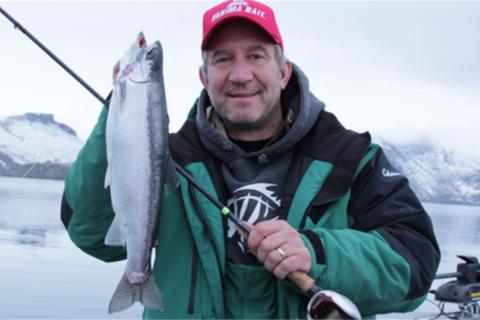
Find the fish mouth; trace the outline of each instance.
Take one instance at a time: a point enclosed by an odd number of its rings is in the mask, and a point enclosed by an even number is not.
[[[153,61],[157,60],[157,56],[162,54],[162,48],[160,43],[158,40],[156,41],[146,49],[146,55],[145,59],[148,61]]]

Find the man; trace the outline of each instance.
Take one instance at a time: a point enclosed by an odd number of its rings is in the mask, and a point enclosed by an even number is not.
[[[309,90],[307,78],[300,69],[283,56],[283,42],[272,11],[268,6],[255,1],[226,1],[204,13],[202,47],[203,61],[199,76],[204,88],[182,129],[170,137],[170,148],[175,161],[190,171],[197,181],[231,208],[238,218],[249,223],[253,228],[247,241],[240,236],[232,223],[221,217],[216,208],[182,178],[179,188],[163,201],[153,273],[165,301],[165,312],[145,309],[144,318],[304,318],[308,299],[285,277],[297,270],[308,273],[320,287],[336,291],[348,297],[357,305],[363,316],[413,310],[423,301],[433,279],[440,256],[429,218],[402,175],[382,175],[385,170],[394,171],[379,146],[371,144],[369,135],[346,130]],[[62,216],[72,240],[87,253],[106,261],[113,261],[126,257],[123,248],[105,246],[104,239],[113,217],[109,196],[102,186],[106,163],[104,134],[106,113],[104,109],[98,123],[67,177]]]

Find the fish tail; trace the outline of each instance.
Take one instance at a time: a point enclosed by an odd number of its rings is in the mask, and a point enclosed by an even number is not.
[[[131,284],[128,280],[126,274],[124,274],[113,295],[109,304],[109,308],[108,312],[111,314],[128,308],[137,301],[141,303],[147,308],[159,310],[163,311],[163,300],[160,291],[157,286],[152,275],[148,277],[144,283],[140,284]]]

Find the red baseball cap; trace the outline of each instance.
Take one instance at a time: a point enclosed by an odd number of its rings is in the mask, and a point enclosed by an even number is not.
[[[256,1],[250,0],[229,0],[213,7],[204,13],[203,20],[203,35],[201,49],[205,50],[210,36],[212,35],[214,30],[222,23],[233,18],[243,18],[257,25],[270,35],[274,43],[279,44],[283,51],[283,43],[275,18],[273,10],[266,5]]]

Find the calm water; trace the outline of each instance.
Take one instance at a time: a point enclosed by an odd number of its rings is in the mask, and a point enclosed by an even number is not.
[[[42,318],[46,319],[63,318],[141,318],[142,308],[137,304],[126,311],[109,316],[107,310],[109,300],[123,272],[124,262],[104,263],[83,253],[71,243],[59,219],[60,203],[63,183],[58,181],[10,178],[0,177],[0,318]],[[439,272],[452,272],[456,270],[457,254],[480,256],[480,207],[425,204],[433,219],[437,235],[442,251],[443,257]],[[426,301],[418,310],[410,314],[387,315],[386,318],[411,318],[431,316],[435,313],[437,307]],[[437,286],[445,281],[434,282],[433,289]],[[454,310],[453,304],[449,309]]]
[[[67,318],[141,318],[142,309],[138,304],[126,311],[109,316],[107,310],[110,298],[124,270],[124,262],[104,263],[89,256],[81,251],[71,243],[59,218],[61,197],[64,183],[57,181],[0,177],[0,318],[42,318],[46,319]]]

